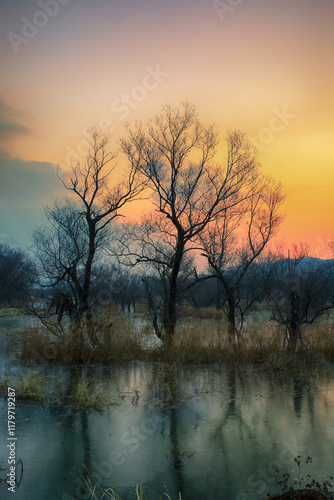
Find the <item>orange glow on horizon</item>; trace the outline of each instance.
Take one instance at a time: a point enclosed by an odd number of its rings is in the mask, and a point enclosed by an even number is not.
[[[332,20],[334,16],[334,1],[326,0],[317,3],[307,0],[271,2],[260,0],[239,3],[227,11],[222,18],[212,4],[202,0],[178,2],[108,2],[104,0],[94,3],[83,0],[79,3],[73,1],[61,6],[58,13],[15,51],[9,40],[5,35],[1,54],[2,80],[0,99],[0,167],[5,191],[15,189],[12,179],[13,172],[30,174],[32,186],[44,185],[40,199],[30,199],[31,208],[58,194],[57,176],[51,175],[43,180],[30,167],[30,162],[37,162],[49,172],[51,162],[68,171],[70,154],[82,150],[88,128],[101,126],[111,133],[111,146],[117,150],[119,138],[126,134],[125,125],[154,116],[167,103],[174,105],[186,100],[195,104],[200,120],[206,124],[215,123],[223,139],[226,130],[237,128],[245,132],[259,148],[259,156],[264,172],[282,183],[287,197],[281,211],[287,215],[278,237],[286,240],[288,245],[305,240],[319,256],[327,256],[325,243],[334,231],[334,155],[333,151],[334,81]],[[19,210],[21,197],[26,208],[30,200],[18,189],[10,201],[5,195],[1,208],[5,221],[0,233],[10,233],[12,226],[15,240],[20,240],[22,233]],[[33,19],[34,13],[41,8],[31,0],[16,6],[7,1],[2,10],[3,22],[10,32],[22,35],[22,18]],[[147,201],[127,206],[123,211],[129,217],[147,206]],[[31,221],[24,225],[30,228],[34,223],[32,214]],[[13,217],[7,226],[6,213]]]

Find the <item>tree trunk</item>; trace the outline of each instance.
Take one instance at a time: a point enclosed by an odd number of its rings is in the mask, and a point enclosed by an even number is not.
[[[89,297],[90,293],[91,283],[92,266],[95,254],[96,227],[96,223],[92,220],[90,212],[86,216],[87,221],[89,229],[89,251],[87,259],[85,266],[85,274],[83,290],[80,298],[79,311],[80,316],[82,319],[86,318],[87,328],[87,333],[92,347],[99,346],[100,343],[96,335],[93,321],[91,308],[89,305]]]
[[[84,326],[83,321],[86,320],[87,332],[88,337],[93,348],[100,345],[100,343],[96,335],[95,330],[91,309],[88,303],[88,296],[83,294],[80,299],[78,310],[78,328],[81,329],[81,337],[83,342],[83,328]]]
[[[228,295],[228,335],[229,343],[232,347],[236,347],[238,342],[237,333],[235,322],[236,308],[236,302],[234,296],[233,291],[229,290]]]
[[[70,329],[71,335],[70,346],[69,351],[70,349],[71,357],[72,361],[81,361],[83,358],[84,339],[83,338],[83,330],[80,317],[78,313],[77,313],[75,318],[70,322]]]
[[[163,340],[162,331],[161,333],[161,328],[159,328],[158,319],[158,315],[154,299],[147,279],[143,278],[142,280],[145,286],[147,299],[148,301],[148,309],[151,316],[154,330],[156,334],[159,339]]]
[[[164,320],[164,326],[169,342],[173,337],[175,332],[176,322],[177,321],[176,312],[177,295],[178,291],[177,281],[184,252],[184,246],[183,235],[179,234],[177,246],[173,261],[173,264],[169,282],[169,293],[166,313]]]
[[[221,282],[218,278],[216,281],[216,307],[217,311],[220,311],[222,308],[222,291]]]
[[[218,273],[218,278],[224,288],[227,298],[228,309],[227,313],[228,325],[228,341],[230,346],[236,348],[238,344],[238,338],[235,319],[236,311],[235,288],[230,286],[222,273]]]
[[[291,294],[291,304],[290,321],[288,327],[288,350],[294,352],[296,351],[298,340],[300,337],[299,316],[298,309],[298,299],[297,295],[294,290]]]

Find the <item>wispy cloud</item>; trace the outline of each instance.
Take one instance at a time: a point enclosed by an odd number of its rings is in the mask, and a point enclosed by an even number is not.
[[[13,158],[6,149],[6,140],[10,137],[30,133],[29,129],[19,123],[20,112],[8,106],[4,101],[0,99],[0,211],[1,215],[0,226],[0,241],[5,241],[24,244],[29,244],[28,234],[34,225],[44,223],[41,208],[55,198],[62,195],[61,185],[56,177],[56,166],[49,162],[27,161],[20,158]]]
[[[27,133],[28,129],[25,127],[13,122],[9,122],[0,117],[0,139],[8,136],[8,135],[20,133]]]
[[[9,136],[21,134],[29,133],[29,129],[19,123],[20,114],[18,110],[7,105],[4,100],[0,98],[0,145],[3,140],[8,138]]]

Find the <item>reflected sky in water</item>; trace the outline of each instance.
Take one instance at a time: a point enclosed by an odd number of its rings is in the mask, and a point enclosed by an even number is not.
[[[142,485],[149,500],[157,500],[166,486],[173,500],[180,491],[183,500],[210,499],[230,499],[245,500],[259,498],[269,492],[278,492],[276,468],[281,468],[297,477],[297,468],[293,460],[299,453],[304,459],[310,454],[314,463],[305,466],[302,472],[322,481],[334,473],[334,381],[328,376],[283,379],[249,368],[236,368],[216,365],[192,367],[163,366],[156,363],[133,362],[116,366],[67,369],[57,366],[48,368],[48,373],[64,379],[64,391],[69,383],[87,375],[103,381],[115,404],[102,413],[88,412],[69,413],[69,409],[55,406],[44,407],[19,401],[16,412],[17,458],[21,458],[24,464],[24,476],[15,496],[16,500],[81,500],[90,498],[82,482],[83,464],[93,475],[94,479],[102,488],[113,487],[124,500],[133,499],[136,484]],[[3,399],[0,404],[0,466],[5,466],[7,455],[7,432],[6,403]],[[13,498],[4,483],[0,483],[0,499]],[[11,372],[14,379],[18,367]],[[25,367],[24,372],[37,368]]]

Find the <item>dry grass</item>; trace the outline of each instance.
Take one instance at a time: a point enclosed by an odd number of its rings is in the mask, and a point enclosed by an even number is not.
[[[46,399],[45,387],[47,380],[46,376],[40,372],[36,372],[26,377],[22,376],[19,381],[16,385],[16,394],[18,399],[25,399],[34,401],[44,403]]]
[[[52,361],[59,361],[65,364],[70,364],[81,362],[93,361],[106,363],[120,360],[125,361],[135,359],[140,359],[147,353],[143,346],[144,342],[145,332],[141,331],[135,331],[128,317],[119,317],[111,321],[107,314],[95,321],[95,330],[100,343],[92,348],[88,341],[88,336],[86,332],[86,325],[83,325],[83,336],[86,341],[78,343],[73,340],[73,332],[69,331],[68,324],[61,332],[54,324],[54,328],[57,332],[58,336],[52,335],[44,326],[36,326],[25,329],[22,334],[21,341],[21,360],[37,360],[41,362]]]
[[[164,350],[164,360],[170,362],[174,361],[182,363],[199,363],[222,362],[245,363],[263,363],[269,353],[282,349],[283,344],[278,332],[276,325],[266,322],[255,321],[250,324],[243,334],[237,347],[232,347],[229,342],[226,321],[208,320],[193,322],[185,321],[177,330],[173,344]]]
[[[70,390],[69,399],[72,403],[72,408],[76,411],[84,411],[89,409],[93,409],[99,411],[103,410],[108,405],[112,404],[112,401],[108,392],[105,388],[105,384],[101,382],[94,384],[92,378],[85,378],[72,385]]]
[[[330,320],[328,320],[316,325],[312,325],[305,329],[303,333],[306,343],[310,348],[322,353],[329,361],[334,361],[334,323]]]
[[[107,363],[133,360],[160,361],[170,363],[207,363],[218,362],[263,364],[267,370],[288,371],[297,363],[302,369],[310,362],[316,369],[325,367],[326,361],[334,361],[334,325],[328,321],[302,329],[306,345],[302,351],[292,355],[284,350],[284,334],[275,323],[263,318],[250,319],[245,327],[237,347],[232,347],[228,340],[226,320],[214,316],[206,318],[212,313],[217,313],[216,309],[204,309],[202,320],[191,317],[180,318],[172,344],[149,344],[155,338],[152,328],[141,315],[124,313],[112,318],[108,311],[101,313],[95,323],[95,330],[99,340],[99,345],[92,348],[87,341],[79,345],[74,343],[68,330],[63,332],[59,338],[52,336],[40,327],[26,329],[22,337],[21,356],[23,360],[59,361],[65,364],[71,364],[79,362],[98,362]],[[197,315],[200,310],[190,309]]]
[[[63,403],[62,396],[62,380],[52,377],[47,376],[41,372],[33,372],[29,374],[21,374],[14,380],[10,381],[10,377],[8,375],[0,379],[0,391],[6,398],[8,390],[8,386],[15,388],[16,396],[17,400],[26,400],[47,405],[52,403],[61,404]]]
[[[93,378],[83,378],[71,383],[67,390],[63,392],[63,380],[48,376],[41,372],[34,372],[28,375],[22,374],[15,380],[9,381],[9,376],[4,376],[0,381],[0,393],[6,397],[8,392],[8,386],[14,387],[16,392],[16,398],[19,400],[25,400],[43,404],[44,405],[55,404],[63,406],[70,404],[72,410],[77,411],[95,410],[99,411],[114,403],[110,396],[109,392],[102,382],[93,382]],[[67,397],[62,396],[64,392],[69,394]]]
[[[112,488],[102,489],[98,491],[98,487],[96,484],[94,485],[89,477],[83,479],[91,496],[90,500],[123,500]],[[146,495],[141,485],[137,485],[134,492],[134,500],[147,500]],[[172,500],[165,486],[165,491],[160,494],[159,500],[167,499],[168,500]],[[181,494],[180,492],[176,500],[182,500]]]
[[[102,345],[96,348],[92,354],[92,360],[105,362],[122,360],[125,361],[136,359],[142,359],[145,355],[144,341],[145,339],[145,328],[138,329],[132,324],[131,319],[128,315],[119,316],[112,320],[106,313],[96,322],[96,330]]]
[[[45,389],[47,378],[43,373],[39,372],[33,372],[32,374],[26,375],[21,374],[15,382],[16,399],[27,400],[45,404],[47,398]],[[12,386],[13,382],[9,383],[9,376],[4,376],[0,381],[0,391],[6,398],[8,391],[8,385]]]

